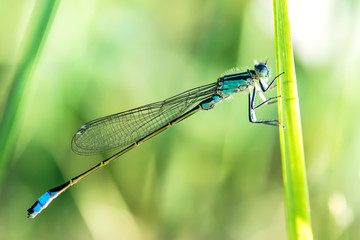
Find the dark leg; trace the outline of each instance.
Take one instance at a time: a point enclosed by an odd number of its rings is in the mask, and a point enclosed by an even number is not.
[[[268,98],[266,101],[264,101],[258,105],[252,108],[252,109],[256,109],[261,106],[265,104],[269,105],[275,103],[276,103],[278,98],[282,96],[277,96],[275,97]],[[269,101],[272,100],[275,99],[277,99],[273,101]]]
[[[267,99],[261,103],[259,105],[255,106],[256,90],[255,88],[254,88],[251,99],[251,105],[250,105],[252,110],[254,110],[265,104],[269,105],[270,104],[276,103],[278,98],[282,96],[280,96],[272,97]],[[273,101],[270,101],[274,99],[277,99]]]
[[[263,86],[262,81],[259,81],[260,85],[261,88],[263,92],[267,92],[277,78],[281,75],[285,73],[286,72],[283,72],[281,73],[274,78],[266,88]],[[272,87],[270,90],[273,89]],[[276,87],[275,85],[274,89]]]
[[[255,109],[263,105],[264,104],[268,103],[268,101],[277,97],[267,99],[267,100],[256,106],[255,105],[256,90],[255,87],[253,91],[252,94],[250,90],[249,95],[249,121],[252,123],[260,123],[274,126],[278,126],[281,125],[278,120],[256,120],[256,118]]]

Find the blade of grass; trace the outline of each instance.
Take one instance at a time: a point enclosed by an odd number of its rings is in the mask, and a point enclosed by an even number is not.
[[[59,1],[46,1],[37,1],[33,11],[32,15],[22,42],[22,46],[23,48],[16,67],[12,76],[10,89],[7,97],[2,119],[0,126],[0,183],[2,180],[6,162],[8,160],[10,153],[13,148],[17,133],[17,125],[20,113],[21,113],[21,106],[25,95],[27,83],[30,79],[32,73],[36,66],[36,61],[41,51],[41,47],[45,42],[47,30],[49,29]]]
[[[280,127],[280,137],[283,172],[283,176],[287,223],[288,239],[313,239],[312,233],[307,185],[301,125],[299,103],[294,65],[293,53],[291,41],[290,27],[286,0],[273,0],[274,15],[276,55],[277,73],[286,72],[281,77],[278,84],[278,94],[282,96],[279,102],[279,119],[286,128]]]

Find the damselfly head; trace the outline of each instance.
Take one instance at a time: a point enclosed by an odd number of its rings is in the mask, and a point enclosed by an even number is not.
[[[269,78],[270,76],[270,72],[266,64],[267,63],[257,63],[259,64],[255,64],[255,73],[258,78]]]

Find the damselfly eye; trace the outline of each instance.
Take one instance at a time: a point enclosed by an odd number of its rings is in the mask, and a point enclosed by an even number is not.
[[[270,76],[270,72],[266,64],[262,63],[260,63],[255,65],[255,72],[257,76],[262,77],[268,77]]]

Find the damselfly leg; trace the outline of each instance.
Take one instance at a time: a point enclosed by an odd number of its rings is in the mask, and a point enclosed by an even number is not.
[[[277,99],[282,96],[279,96],[267,98],[266,98],[263,93],[272,90],[276,88],[276,85],[272,87],[273,84],[278,77],[284,73],[284,72],[275,77],[270,83],[268,86],[264,81],[260,80],[259,81],[261,92],[256,82],[252,91],[250,89],[249,94],[249,121],[252,123],[260,123],[274,126],[278,126],[282,124],[277,120],[257,120],[255,110],[256,109],[264,105],[269,105],[277,102]],[[259,92],[260,97],[263,101],[259,104],[255,106],[256,92]]]

